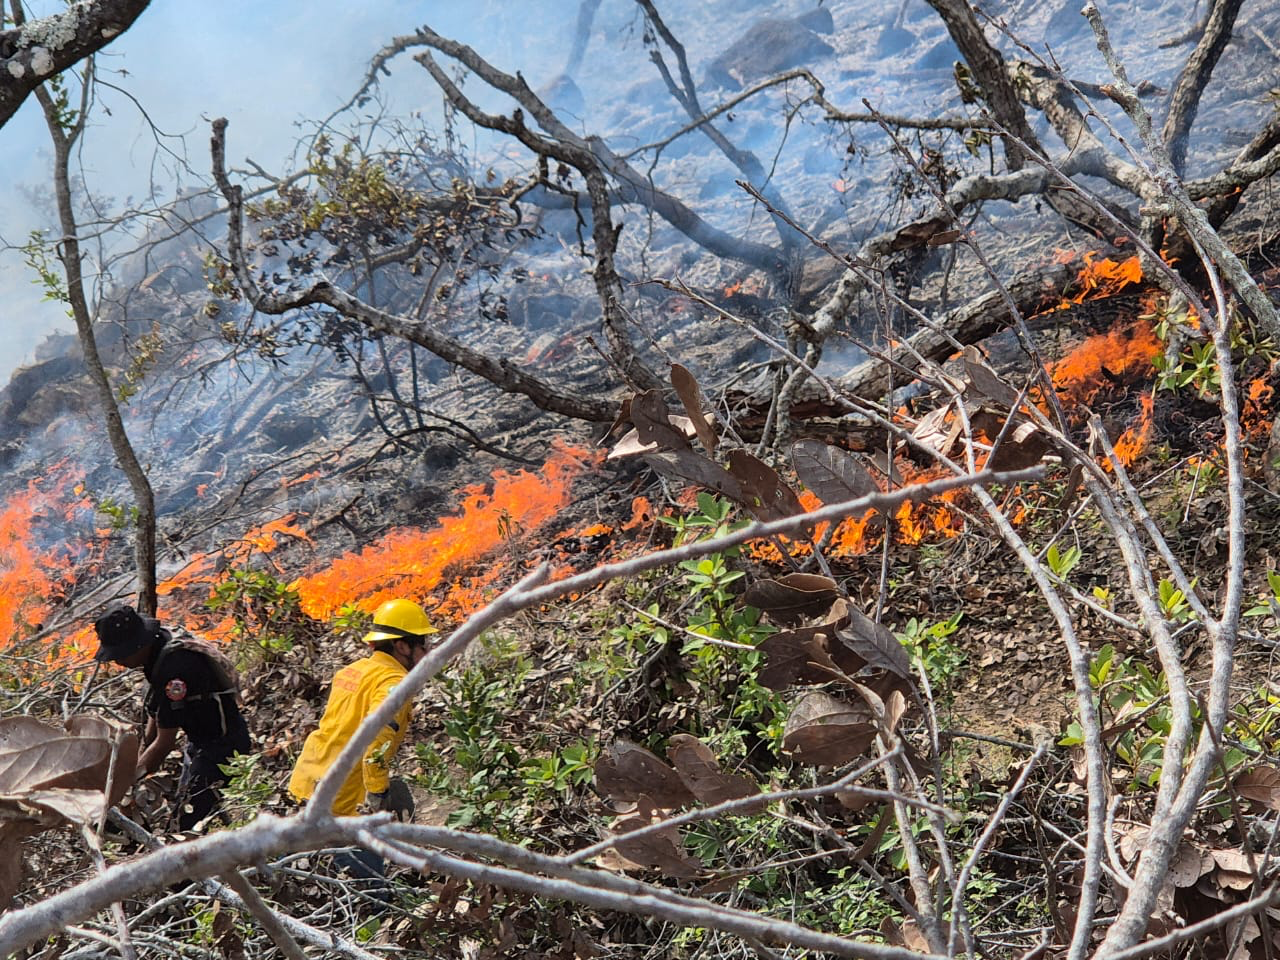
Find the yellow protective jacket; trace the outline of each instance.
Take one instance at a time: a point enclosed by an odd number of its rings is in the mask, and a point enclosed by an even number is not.
[[[296,800],[305,801],[311,797],[317,785],[364,719],[383,702],[392,688],[407,674],[406,668],[388,653],[376,652],[347,666],[334,675],[330,696],[318,729],[309,735],[290,777],[289,791]],[[385,792],[389,782],[389,763],[404,738],[411,716],[411,704],[406,704],[390,724],[381,730],[366,752],[362,763],[353,768],[338,792],[332,808],[333,814],[341,816],[356,814],[366,792]]]

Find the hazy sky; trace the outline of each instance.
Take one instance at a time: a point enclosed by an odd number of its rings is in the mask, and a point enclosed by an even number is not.
[[[273,172],[281,172],[299,132],[295,121],[323,117],[349,98],[364,74],[369,58],[391,37],[427,23],[514,67],[565,53],[533,50],[531,22],[558,47],[566,44],[564,28],[576,14],[578,0],[372,0],[339,3],[328,0],[155,0],[133,27],[99,57],[101,75],[133,94],[156,126],[167,133],[185,135],[188,160],[203,175],[208,169],[209,119],[224,115],[230,120],[228,159],[233,166],[249,156]],[[32,229],[52,227],[48,205],[32,198],[29,188],[48,189],[51,157],[42,114],[33,96],[0,131],[0,234],[9,243],[22,243]],[[98,111],[84,141],[85,178],[93,192],[117,199],[144,196],[155,156],[155,142],[139,110],[122,95],[105,89],[100,97],[112,115]],[[61,304],[44,303],[20,254],[0,251],[0,384],[17,365],[31,360],[35,346],[52,329],[73,330]],[[384,86],[397,110],[434,105],[440,99],[422,68],[407,60]],[[35,0],[32,15],[61,9],[61,0]]]

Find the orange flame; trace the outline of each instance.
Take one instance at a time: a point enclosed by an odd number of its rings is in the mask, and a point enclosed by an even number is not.
[[[45,525],[54,518],[75,522],[93,508],[81,484],[68,474],[55,479],[32,481],[25,492],[12,497],[0,512],[0,649],[10,647],[48,618],[56,601],[62,599],[75,584],[80,573],[93,571],[98,564],[101,544],[81,536],[69,537],[60,529],[55,533],[45,531]],[[57,539],[57,545],[43,548],[38,545],[43,538]]]
[[[506,546],[514,551],[519,534],[539,528],[570,504],[573,479],[601,459],[600,453],[559,445],[538,473],[497,471],[490,492],[478,484],[463,489],[461,511],[427,530],[404,528],[391,531],[366,549],[341,556],[323,569],[296,580],[292,585],[299,595],[304,613],[316,619],[327,619],[348,603],[370,612],[387,599],[406,595],[426,603],[444,616],[461,617],[486,603],[493,586],[521,558],[496,559],[478,572],[462,574],[469,566]]]
[[[1125,327],[1089,337],[1066,356],[1052,366],[1051,375],[1054,386],[1063,398],[1083,404],[1090,404],[1107,384],[1123,381],[1131,382],[1154,372],[1154,359],[1160,355],[1162,346],[1149,321],[1140,318]]]
[[[1115,443],[1113,448],[1118,461],[1127,468],[1133,465],[1146,448],[1153,422],[1154,392],[1147,392],[1140,395],[1140,415],[1137,422],[1126,429]]]
[[[1142,270],[1139,257],[1135,255],[1121,261],[1116,261],[1109,258],[1097,260],[1094,252],[1090,251],[1083,256],[1084,265],[1077,279],[1079,290],[1073,297],[1065,298],[1060,308],[1081,303],[1088,299],[1100,299],[1113,296],[1128,286],[1142,283]]]

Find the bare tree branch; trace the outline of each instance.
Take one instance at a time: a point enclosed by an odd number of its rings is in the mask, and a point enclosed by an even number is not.
[[[62,11],[36,20],[26,21],[19,0],[13,0],[12,7],[16,26],[0,31],[0,128],[14,115],[25,99],[51,77],[68,69],[104,47],[129,28],[149,5],[150,0],[77,0]]]
[[[1195,119],[1203,91],[1230,39],[1243,0],[1214,0],[1205,28],[1197,44],[1184,65],[1169,100],[1168,111],[1160,136],[1167,147],[1172,168],[1180,175],[1184,172],[1187,147],[1190,131]]]

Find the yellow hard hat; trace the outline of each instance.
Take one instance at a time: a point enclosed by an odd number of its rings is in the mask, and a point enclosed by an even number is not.
[[[365,643],[374,644],[384,640],[404,639],[415,640],[438,632],[421,606],[409,599],[392,599],[381,604],[375,613],[373,627],[363,638]]]

